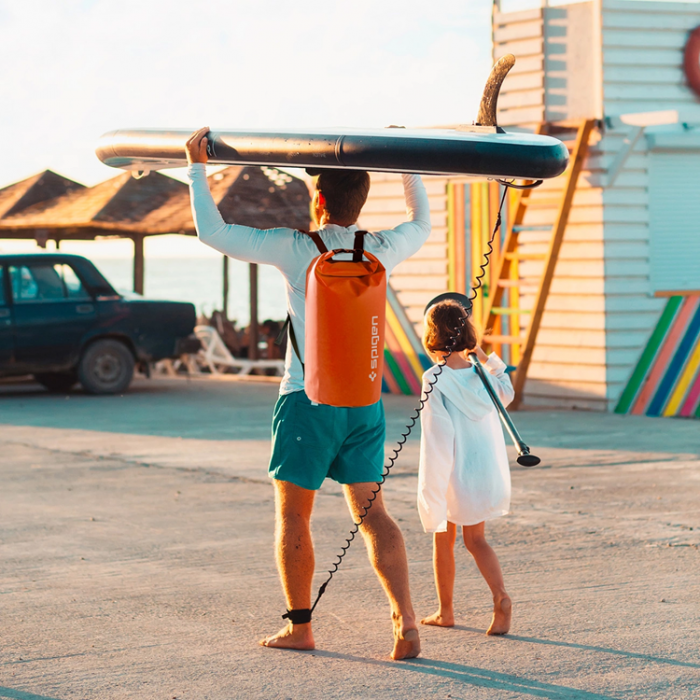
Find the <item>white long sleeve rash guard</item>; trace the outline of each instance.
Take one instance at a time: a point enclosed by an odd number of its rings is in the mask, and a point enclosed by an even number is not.
[[[194,163],[188,169],[192,210],[195,225],[200,241],[224,254],[243,261],[271,265],[280,270],[286,282],[287,307],[302,356],[304,356],[305,307],[305,286],[307,269],[319,252],[308,235],[290,228],[278,228],[263,230],[224,222],[210,192],[204,164]],[[366,235],[364,241],[365,249],[376,256],[386,269],[387,278],[398,264],[418,251],[430,234],[430,210],[426,191],[419,176],[405,174],[403,178],[408,220],[394,228]],[[327,223],[319,229],[319,234],[328,249],[352,248],[357,226],[344,227]],[[285,363],[285,374],[280,387],[281,395],[304,389],[302,366],[288,342]]]

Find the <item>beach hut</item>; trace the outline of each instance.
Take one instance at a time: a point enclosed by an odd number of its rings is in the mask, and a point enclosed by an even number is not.
[[[510,198],[506,220],[475,316],[485,328],[487,344],[500,350],[512,367],[518,404],[691,417],[700,415],[700,198],[696,195],[700,172],[700,4],[619,0],[594,0],[574,3],[502,14],[496,2],[493,19],[493,59],[512,52],[518,61],[503,86],[499,102],[499,123],[507,129],[556,134],[570,145],[572,165],[564,175],[533,191]],[[423,306],[437,291],[469,289],[495,215],[498,185],[427,177],[434,229],[429,243],[391,277],[396,296],[417,330]],[[378,176],[362,224],[370,228],[402,213],[400,181],[393,176]]]

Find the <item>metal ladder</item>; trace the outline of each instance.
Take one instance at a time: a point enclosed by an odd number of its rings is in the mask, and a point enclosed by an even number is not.
[[[555,199],[533,196],[533,189],[520,190],[507,222],[506,234],[500,257],[495,267],[491,294],[485,301],[484,328],[500,328],[502,317],[510,317],[510,335],[493,334],[484,336],[484,343],[491,345],[511,345],[511,364],[516,367],[513,379],[515,397],[510,408],[517,409],[521,402],[527,375],[568,220],[579,176],[588,152],[588,141],[597,120],[589,119],[576,124],[576,137],[567,144],[571,153],[570,164],[563,176],[565,181],[561,196]],[[520,233],[551,230],[547,253],[530,253],[521,251]],[[524,222],[529,207],[543,208],[557,206],[553,225],[528,225]],[[543,267],[538,281],[533,284],[532,278],[520,277],[520,261],[543,261]],[[525,287],[536,288],[534,303],[531,309],[520,308],[520,298]],[[525,335],[521,335],[521,315],[529,315],[529,320]],[[543,134],[550,132],[550,124],[542,123],[536,133]],[[507,305],[503,305],[505,289],[509,290]]]

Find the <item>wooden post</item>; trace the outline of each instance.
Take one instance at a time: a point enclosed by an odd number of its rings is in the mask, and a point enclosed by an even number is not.
[[[134,245],[133,274],[133,291],[142,295],[144,292],[144,236],[140,235],[136,235],[132,238]]]
[[[249,345],[248,358],[254,360],[258,360],[258,265],[254,263],[249,263],[250,292],[250,313],[249,336]]]
[[[223,254],[223,293],[222,312],[225,319],[228,319],[228,308],[229,286],[229,257]]]

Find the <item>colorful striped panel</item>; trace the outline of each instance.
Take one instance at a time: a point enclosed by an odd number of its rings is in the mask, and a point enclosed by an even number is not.
[[[615,409],[615,413],[630,413],[638,415],[700,417],[700,295],[680,296],[670,298]]]
[[[394,393],[420,395],[421,390],[423,372],[433,365],[426,355],[411,323],[406,314],[393,289],[389,285],[387,291],[386,323],[385,330],[384,370],[383,385],[389,393]]]

